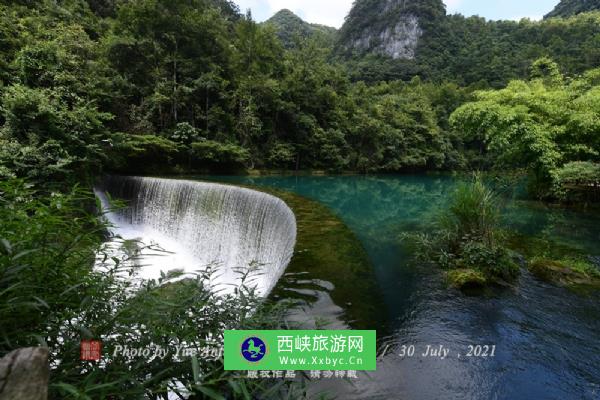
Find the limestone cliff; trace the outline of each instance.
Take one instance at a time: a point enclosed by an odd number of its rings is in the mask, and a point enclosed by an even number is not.
[[[394,59],[404,59],[411,60],[415,58],[420,39],[437,19],[445,15],[445,7],[441,0],[357,0],[346,19],[345,23],[340,32],[338,47],[343,53],[374,53],[390,57]]]

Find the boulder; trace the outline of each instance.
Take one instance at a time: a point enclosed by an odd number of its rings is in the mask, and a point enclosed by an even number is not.
[[[41,347],[33,347],[31,348],[24,348],[15,350],[0,359],[0,400],[47,400],[48,392],[49,371],[48,360],[48,349]]]

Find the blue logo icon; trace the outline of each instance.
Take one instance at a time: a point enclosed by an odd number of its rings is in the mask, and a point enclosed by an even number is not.
[[[241,352],[244,358],[248,361],[253,363],[258,362],[263,359],[266,354],[267,350],[264,341],[259,338],[255,337],[250,337],[243,342],[241,346]]]

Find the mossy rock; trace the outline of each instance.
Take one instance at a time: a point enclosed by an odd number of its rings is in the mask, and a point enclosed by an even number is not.
[[[456,269],[448,271],[447,276],[448,282],[451,286],[461,290],[468,290],[484,288],[488,283],[486,278],[484,274],[480,271],[473,269]]]
[[[600,288],[600,272],[589,262],[584,260],[574,259],[555,260],[541,257],[535,257],[528,264],[528,268],[533,275],[544,281],[562,286],[594,286]]]

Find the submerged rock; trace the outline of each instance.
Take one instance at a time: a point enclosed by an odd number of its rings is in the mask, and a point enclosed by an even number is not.
[[[531,260],[528,265],[529,271],[538,278],[547,282],[562,286],[596,286],[600,287],[600,271],[598,271],[597,266],[585,260],[555,260],[539,257]]]

